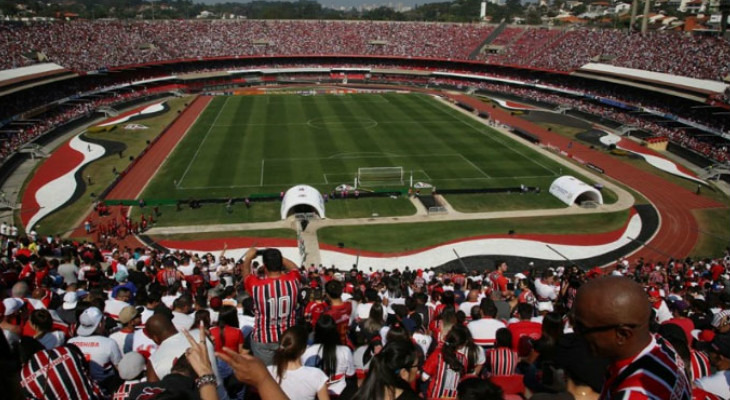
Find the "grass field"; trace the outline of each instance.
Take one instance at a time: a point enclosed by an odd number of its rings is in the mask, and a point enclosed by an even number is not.
[[[347,248],[369,251],[384,252],[397,252],[413,250],[435,245],[456,239],[489,234],[507,234],[511,229],[520,234],[533,233],[571,234],[575,235],[611,231],[621,228],[627,221],[629,210],[619,212],[582,215],[534,218],[520,218],[442,222],[395,224],[387,224],[360,226],[343,226],[322,228],[317,231],[319,242],[334,245],[343,242]]]
[[[360,167],[402,167],[406,173],[403,183],[394,182],[372,189],[404,189],[412,172],[414,181],[428,182],[440,188],[488,188],[526,185],[547,188],[560,169],[556,163],[533,150],[498,133],[427,95],[415,94],[359,94],[353,95],[285,96],[281,95],[217,97],[207,108],[157,174],[142,196],[147,200],[240,197],[245,195],[278,193],[296,184],[309,184],[326,193],[343,183],[352,184]]]

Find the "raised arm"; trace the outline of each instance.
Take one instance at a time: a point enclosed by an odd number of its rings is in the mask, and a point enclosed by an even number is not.
[[[251,274],[251,265],[253,260],[256,256],[258,248],[251,247],[244,256],[241,274],[244,281],[248,275]]]

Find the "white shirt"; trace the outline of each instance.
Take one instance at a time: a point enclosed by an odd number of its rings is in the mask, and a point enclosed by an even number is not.
[[[143,324],[144,325],[148,319],[154,315],[154,310],[149,309],[146,307],[145,306],[141,314],[142,325]]]
[[[294,370],[286,370],[280,383],[278,381],[276,366],[268,366],[267,369],[289,399],[311,400],[315,399],[319,390],[327,383],[328,377],[319,368],[303,366]]]
[[[424,334],[418,333],[414,333],[412,336],[413,341],[420,346],[423,351],[423,355],[429,354],[428,351],[430,347],[433,340],[432,336]]]
[[[162,296],[161,300],[164,305],[171,309],[173,308],[173,303],[179,296],[180,298],[180,294],[176,294],[174,295],[168,295]]]
[[[543,283],[540,279],[535,279],[535,291],[536,297],[541,298],[545,298],[551,300],[556,300],[558,296],[559,287],[557,286]]]
[[[183,329],[190,330],[194,322],[194,318],[192,316],[176,311],[172,311],[173,316],[172,323],[180,333]]]
[[[730,370],[723,371],[719,371],[714,374],[694,381],[696,386],[723,399],[730,399]]]
[[[656,318],[657,322],[661,324],[668,320],[672,318],[673,316],[666,303],[664,300],[661,300],[661,303],[658,309],[655,309],[656,313]]]
[[[126,339],[126,338],[129,334],[134,335],[134,332],[129,332],[117,331],[109,336],[109,338],[113,340],[117,343],[119,350],[121,354],[125,354],[124,350],[124,346]],[[132,344],[133,346],[133,341]]]
[[[356,314],[357,316],[360,320],[364,320],[369,318],[370,311],[373,305],[373,303],[359,303],[356,309]]]
[[[189,264],[181,265],[179,265],[177,269],[181,272],[182,272],[184,276],[191,276],[195,267],[195,263],[191,260]]]
[[[182,355],[183,355],[190,345],[185,336],[180,332],[164,340],[150,357],[149,360],[157,376],[161,379],[170,373],[174,361]],[[211,341],[206,339],[207,348],[213,371],[218,380],[218,385],[223,384],[219,374],[215,358],[214,347]],[[190,335],[197,341],[199,337],[199,332],[196,328],[195,330],[190,331]]]
[[[112,367],[117,365],[121,361],[122,355],[115,341],[107,337],[96,335],[85,337],[74,337],[69,339],[67,343],[76,345],[87,358],[88,360],[92,362],[91,367],[92,378],[99,380],[111,375]]]
[[[479,302],[475,302],[463,301],[459,306],[459,310],[464,312],[468,321],[471,321],[471,309],[475,306],[479,306],[480,304]]]
[[[105,313],[109,314],[113,319],[118,320],[119,315],[124,307],[131,305],[126,302],[115,299],[109,299],[105,301],[105,302],[104,314]]]
[[[338,345],[336,351],[337,365],[336,370],[328,382],[328,387],[329,391],[339,396],[346,387],[345,376],[353,376],[355,373],[352,351],[346,346]],[[322,356],[322,348],[320,344],[314,344],[306,349],[304,353],[301,357],[302,364],[312,366],[316,365],[317,358]]]
[[[148,354],[150,355],[155,353],[157,346],[155,342],[147,336],[145,335],[144,330],[140,329],[134,332],[133,345],[133,351],[143,354]]]
[[[506,325],[502,321],[491,318],[481,318],[481,319],[468,323],[467,326],[472,336],[475,343],[479,346],[484,346],[493,347],[496,339],[496,332],[501,328],[506,328]]]

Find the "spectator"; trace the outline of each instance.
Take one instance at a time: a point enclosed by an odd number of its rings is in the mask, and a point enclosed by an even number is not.
[[[274,352],[278,346],[279,338],[283,332],[295,323],[295,314],[294,310],[298,298],[300,277],[296,264],[282,256],[278,249],[266,249],[262,251],[265,273],[265,277],[263,279],[252,273],[251,266],[254,258],[258,256],[257,248],[252,248],[245,254],[242,271],[245,290],[254,298],[255,319],[256,323],[254,328],[251,346],[254,355],[263,360],[266,365],[272,365]],[[280,295],[275,302],[269,302],[264,293],[279,293]]]
[[[346,346],[341,344],[339,331],[334,319],[330,316],[325,314],[320,317],[314,331],[314,340],[312,345],[308,347],[301,357],[302,363],[307,366],[317,367],[323,371],[328,377],[327,385],[330,394],[341,397],[347,386],[347,378],[355,376],[355,369],[351,350]]]
[[[413,391],[412,384],[417,380],[421,362],[417,348],[412,342],[396,340],[391,342],[383,348],[381,352],[374,356],[371,365],[369,374],[355,394],[352,400],[369,400],[373,399],[382,400],[388,399],[399,400],[415,400],[420,397]]]
[[[280,345],[274,356],[274,365],[267,368],[287,396],[291,399],[313,400],[316,396],[317,400],[326,400],[330,398],[327,385],[328,377],[323,371],[315,367],[303,366],[300,359],[305,352],[307,339],[307,333],[305,329],[298,326],[294,326],[285,331],[281,338]]]
[[[36,339],[44,346],[46,350],[50,350],[56,347],[63,345],[65,341],[65,337],[63,333],[58,331],[53,331],[53,320],[49,311],[45,309],[40,309],[32,311],[29,321],[32,328],[36,333],[34,337]]]
[[[663,339],[652,336],[649,330],[650,306],[643,306],[647,294],[639,285],[624,277],[605,277],[590,281],[580,288],[576,297],[573,324],[576,333],[584,337],[595,354],[609,359],[611,363],[609,369],[610,373],[601,395],[616,398],[634,393],[639,393],[650,398],[672,398],[691,399],[689,383],[681,367],[682,362],[674,350]],[[612,299],[608,307],[604,300],[608,298]]]
[[[80,314],[79,319],[79,326],[77,330],[78,337],[73,337],[66,342],[72,344],[80,350],[89,361],[90,367],[91,378],[101,386],[111,392],[115,392],[120,383],[117,373],[115,369],[122,357],[118,346],[116,342],[106,336],[106,331],[103,313],[96,307],[89,307]]]
[[[241,330],[239,324],[236,307],[227,305],[221,308],[218,319],[218,325],[210,330],[215,346],[215,351],[221,352],[223,347],[225,347],[237,352],[243,351],[244,338]]]
[[[26,399],[42,400],[91,399],[102,399],[103,395],[96,383],[88,374],[84,364],[84,355],[74,345],[67,345],[48,350],[44,350],[37,353],[24,365],[21,371],[21,385]]]

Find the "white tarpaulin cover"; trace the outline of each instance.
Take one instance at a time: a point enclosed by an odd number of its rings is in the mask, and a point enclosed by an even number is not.
[[[314,208],[321,218],[325,218],[324,200],[320,192],[308,185],[298,185],[287,190],[283,198],[281,209],[281,220],[286,219],[291,209],[300,205],[307,205]]]
[[[557,178],[551,185],[549,191],[550,193],[568,205],[573,205],[580,196],[585,195],[586,198],[599,204],[603,204],[602,194],[595,188],[572,176],[565,175]]]

